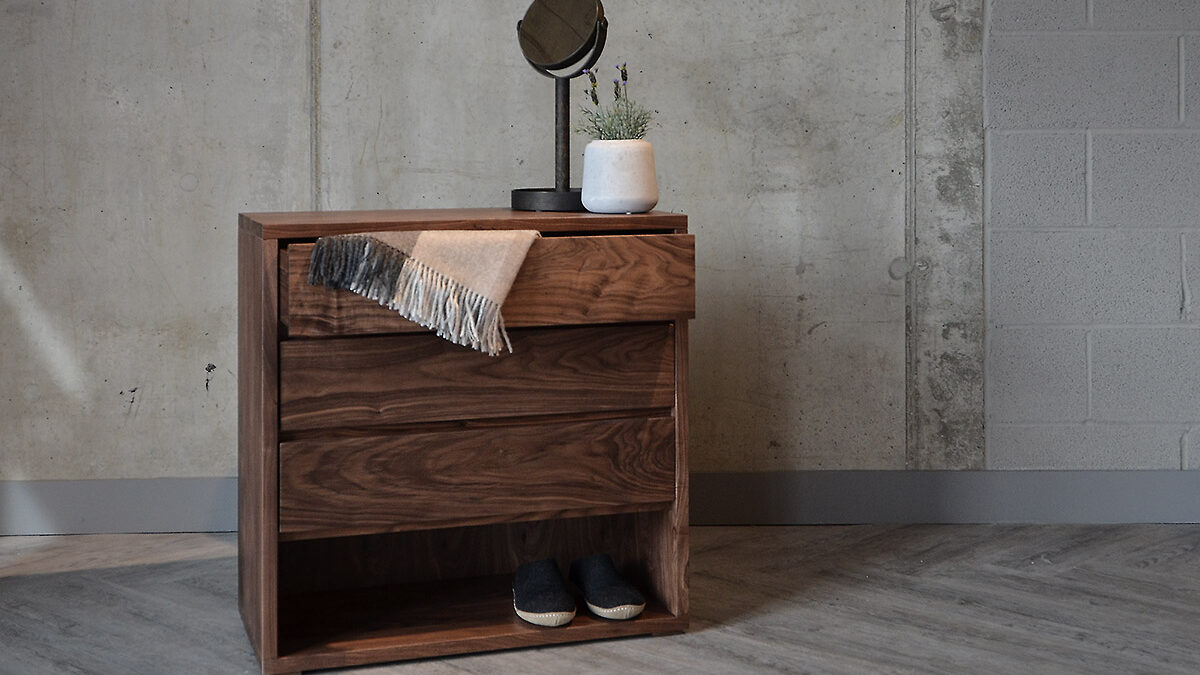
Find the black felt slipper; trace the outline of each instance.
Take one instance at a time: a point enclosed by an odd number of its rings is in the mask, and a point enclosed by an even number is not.
[[[571,621],[575,614],[575,602],[560,574],[555,560],[551,558],[521,565],[516,571],[513,584],[514,610],[520,618],[535,625],[551,627],[561,626]]]
[[[582,590],[588,609],[598,616],[608,619],[621,620],[630,619],[640,614],[645,606],[645,599],[639,591],[618,575],[612,560],[608,554],[600,553],[572,562],[570,569],[570,577],[573,583]]]

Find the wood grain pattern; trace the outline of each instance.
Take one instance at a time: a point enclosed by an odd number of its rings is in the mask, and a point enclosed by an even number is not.
[[[282,627],[286,637],[279,666],[300,669],[343,667],[386,660],[420,658],[469,652],[680,630],[680,621],[652,600],[640,617],[629,621],[608,621],[580,612],[569,625],[559,628],[543,628],[523,622],[512,611],[511,575],[464,579],[434,584],[420,584],[287,598],[284,615],[289,622]]]
[[[606,214],[515,211],[507,208],[474,208],[470,209],[441,209],[249,213],[241,214],[239,221],[242,229],[262,239],[299,239],[367,231],[439,229],[530,229],[548,233],[572,232],[585,233],[603,233],[639,231],[687,232],[687,215],[657,211],[640,214]]]
[[[609,216],[470,209],[465,210],[248,214],[239,219],[239,605],[263,672],[276,673],[481,650],[681,630],[688,624],[686,320],[694,311],[694,241],[686,233],[687,216],[659,213]],[[403,334],[403,321],[358,296],[346,295],[378,314],[359,323],[360,308],[328,297],[335,294],[300,283],[309,242],[321,235],[375,230],[506,228],[538,229],[545,235],[505,309],[516,353],[493,359],[426,334]],[[561,564],[600,551],[611,553],[620,571],[648,594],[652,605],[644,616],[629,622],[600,622],[584,616],[565,629],[544,630],[518,622],[511,614],[510,575],[522,562],[551,556]],[[292,324],[288,337],[279,335],[280,318]]]
[[[675,496],[675,432],[672,418],[645,418],[402,434],[390,436],[303,440],[280,445],[280,531],[309,537],[330,536],[545,518],[566,512],[591,513],[632,509],[647,510],[669,504]]]
[[[542,238],[534,242],[502,308],[506,326],[513,327],[653,321],[695,316],[694,239],[691,235],[630,235],[626,236]],[[307,337],[421,331],[426,330],[374,302],[351,292],[310,285],[306,282],[313,244],[293,244],[286,249],[281,266],[281,318],[291,337]]]
[[[238,253],[238,467],[238,510],[239,526],[238,569],[239,607],[248,633],[261,661],[265,664],[275,657],[277,648],[276,602],[277,504],[277,361],[278,357],[276,287],[278,253],[275,244],[267,245],[243,228],[239,230]]]
[[[637,521],[641,536],[646,542],[647,567],[650,573],[649,584],[673,614],[686,618],[689,612],[689,473],[681,471],[676,473],[675,498],[665,510],[638,514]],[[684,321],[676,325],[676,374],[677,380],[675,461],[681,466],[688,466],[688,406],[687,401],[688,327]]]
[[[668,408],[675,404],[673,328],[667,324],[583,328],[511,330],[514,353],[493,358],[449,343],[432,335],[412,335],[287,341],[281,344],[280,423],[283,430],[311,429],[574,412]]]

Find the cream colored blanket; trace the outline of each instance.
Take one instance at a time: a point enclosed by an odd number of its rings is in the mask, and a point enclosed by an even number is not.
[[[316,241],[309,272],[308,283],[349,290],[380,303],[448,340],[496,356],[505,348],[512,352],[500,308],[538,232],[522,230],[433,231],[373,232],[325,237]]]

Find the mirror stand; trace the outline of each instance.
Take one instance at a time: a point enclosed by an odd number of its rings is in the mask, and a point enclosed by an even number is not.
[[[586,210],[582,205],[580,188],[570,188],[570,81],[592,67],[598,59],[605,43],[607,24],[600,0],[534,0],[523,20],[517,23],[518,37],[525,58],[536,71],[555,80],[555,184],[553,188],[520,188],[511,190],[511,205],[514,210],[580,212]],[[564,11],[563,5],[570,5],[571,11]]]
[[[553,188],[518,188],[512,190],[512,208],[516,210],[576,212],[585,210],[582,204],[580,188],[570,188],[570,118],[569,111],[570,95],[569,91],[570,79],[555,77],[555,184]]]

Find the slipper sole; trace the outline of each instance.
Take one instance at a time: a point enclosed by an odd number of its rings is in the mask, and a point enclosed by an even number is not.
[[[521,610],[514,605],[514,611],[521,619],[529,623],[541,626],[550,627],[556,627],[564,625],[572,620],[575,615],[575,611],[565,612],[529,612]]]
[[[633,618],[639,615],[644,610],[645,604],[629,605],[625,605],[609,608],[598,607],[590,603],[586,603],[589,610],[594,614],[603,618],[614,620],[625,620]]]

